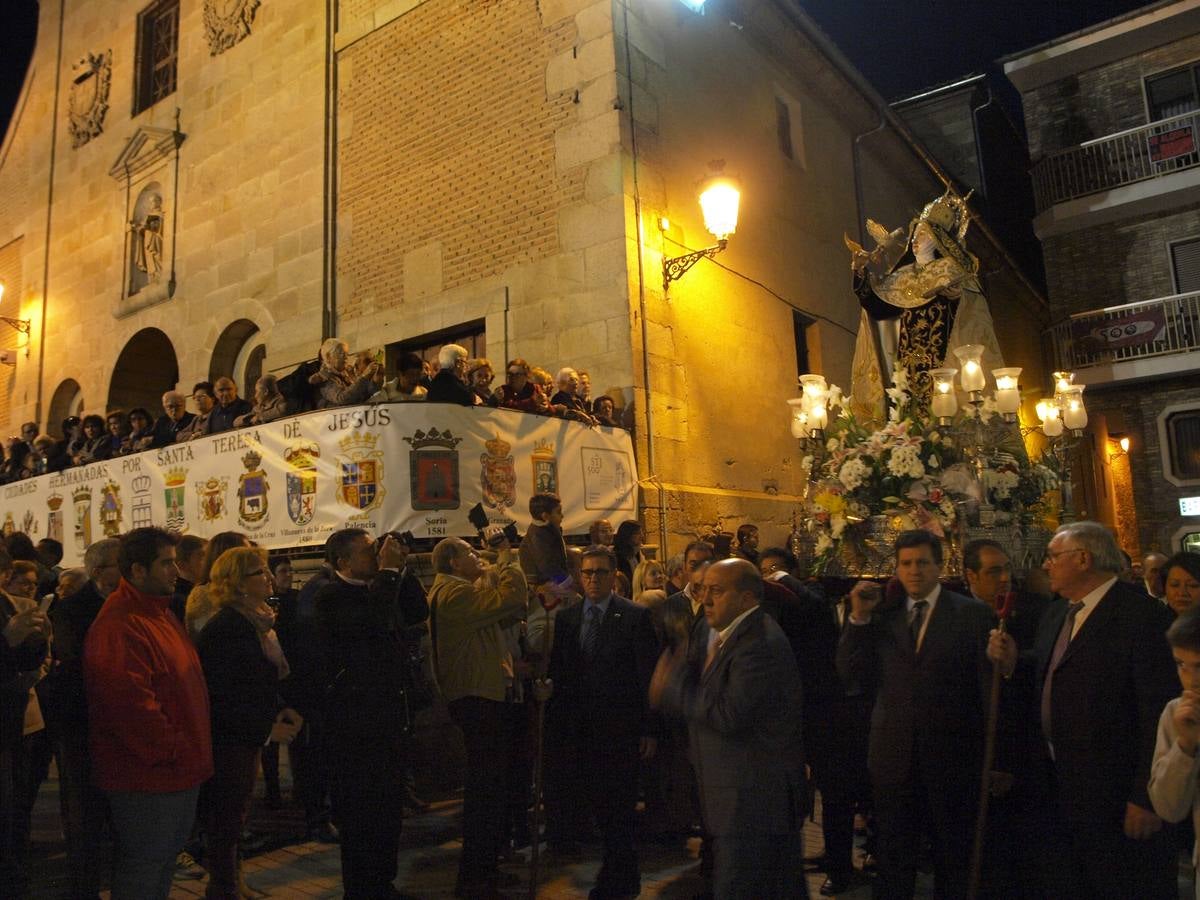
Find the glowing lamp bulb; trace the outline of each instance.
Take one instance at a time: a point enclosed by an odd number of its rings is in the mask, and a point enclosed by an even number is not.
[[[957,412],[957,399],[955,393],[953,379],[958,370],[953,368],[930,369],[929,374],[933,382],[933,390],[931,400],[931,413],[938,418],[950,418]]]
[[[1080,430],[1087,426],[1088,420],[1087,412],[1083,399],[1084,386],[1072,384],[1061,396],[1062,420],[1064,427],[1073,430]]]
[[[1019,386],[1019,377],[1022,370],[1019,366],[993,370],[992,374],[996,382],[996,391],[995,395],[996,407],[999,412],[1005,414],[1013,414],[1017,412],[1020,403]]]
[[[960,378],[962,389],[969,393],[980,392],[985,388],[986,382],[981,363],[982,355],[984,351],[983,345],[965,345],[954,349],[954,353],[961,362],[962,369]]]
[[[732,179],[718,177],[709,181],[699,197],[706,229],[719,241],[725,240],[736,231],[740,198],[740,193]]]

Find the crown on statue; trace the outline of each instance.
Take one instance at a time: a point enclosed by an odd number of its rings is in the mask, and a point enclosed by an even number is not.
[[[949,186],[943,195],[925,206],[920,216],[920,220],[936,226],[944,231],[961,239],[965,233],[970,217],[967,202],[971,195],[970,191],[960,198]]]

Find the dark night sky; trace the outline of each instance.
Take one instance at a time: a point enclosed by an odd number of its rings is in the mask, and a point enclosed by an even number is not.
[[[888,100],[909,96],[927,87],[988,69],[999,56],[1018,51],[1145,5],[1132,0],[937,0],[802,0],[803,6]],[[0,121],[5,128],[20,89],[36,30],[37,0],[0,0]]]

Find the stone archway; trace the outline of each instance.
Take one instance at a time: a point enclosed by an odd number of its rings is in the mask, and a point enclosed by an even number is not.
[[[178,360],[171,341],[164,332],[156,328],[145,328],[138,332],[127,342],[116,362],[110,384],[106,410],[120,409],[126,411],[137,406],[144,406],[154,417],[161,413],[161,394],[176,387],[179,377]]]
[[[209,381],[215,383],[218,378],[229,377],[238,385],[240,396],[252,398],[254,381],[245,384],[254,362],[253,357],[258,356],[259,375],[265,350],[260,354],[256,352],[262,341],[254,340],[260,331],[259,326],[249,319],[243,318],[230,323],[221,333],[214,345],[209,368]]]
[[[62,437],[61,430],[61,422],[69,416],[83,416],[84,398],[81,387],[75,379],[67,378],[56,389],[51,399],[44,431],[54,436]]]

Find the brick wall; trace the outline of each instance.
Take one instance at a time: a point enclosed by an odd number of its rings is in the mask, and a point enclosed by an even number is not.
[[[1182,39],[1092,70],[1038,87],[1022,95],[1031,157],[1034,161],[1042,156],[1086,141],[1145,124],[1146,113],[1143,77],[1186,63],[1200,60],[1200,35],[1192,35]]]
[[[565,204],[583,198],[583,169],[556,174],[554,132],[573,116],[573,94],[546,94],[546,66],[551,57],[570,48],[576,30],[571,19],[543,28],[535,0],[429,0],[354,44],[340,58],[339,220],[346,239],[338,249],[339,283],[351,286],[339,295],[339,317],[346,321],[405,303],[404,254],[425,245],[441,244],[441,290],[448,290],[499,274],[512,266],[546,258],[558,252],[557,210]]]
[[[1043,241],[1050,301],[1055,319],[1072,313],[1170,295],[1174,292],[1168,246],[1171,241],[1200,235],[1200,205],[1195,204],[1167,214],[1157,212],[1123,221],[1049,237]]]

